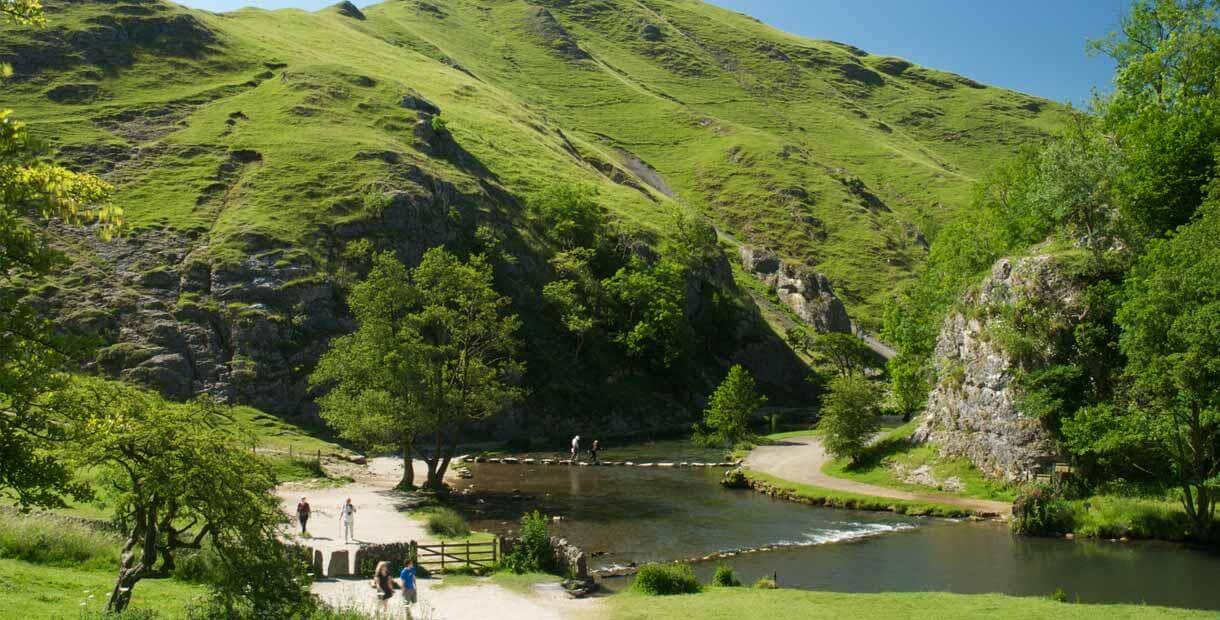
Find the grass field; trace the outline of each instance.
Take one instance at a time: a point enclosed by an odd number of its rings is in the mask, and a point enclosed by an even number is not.
[[[895,512],[901,514],[947,517],[963,517],[973,515],[972,511],[955,506],[876,497],[827,489],[811,485],[796,483],[765,474],[746,470],[745,474],[747,478],[765,485],[779,492],[791,495],[795,500],[815,505],[856,510],[871,510]]]
[[[606,599],[611,620],[687,620],[693,618],[704,620],[740,620],[748,618],[840,618],[891,620],[898,618],[943,618],[993,620],[997,618],[1020,620],[1046,619],[1067,620],[1103,619],[1108,620],[1215,618],[1217,613],[1135,605],[1086,605],[1055,602],[1046,599],[997,595],[960,595],[941,593],[842,594],[781,589],[775,590],[757,590],[745,588],[711,588],[700,594],[672,596],[646,596],[627,592]]]
[[[3,617],[17,619],[61,618],[68,620],[79,618],[82,613],[102,611],[115,579],[115,571],[41,565],[10,559],[0,559],[0,613]],[[187,607],[206,592],[204,587],[185,583],[170,579],[148,579],[140,581],[133,593],[131,608],[156,612],[158,617],[168,619],[185,617]]]

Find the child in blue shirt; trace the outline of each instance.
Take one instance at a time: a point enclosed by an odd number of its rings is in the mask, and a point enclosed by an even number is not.
[[[402,589],[402,595],[404,602],[408,604],[417,602],[416,586],[415,583],[416,569],[412,560],[407,559],[400,573],[399,582]]]

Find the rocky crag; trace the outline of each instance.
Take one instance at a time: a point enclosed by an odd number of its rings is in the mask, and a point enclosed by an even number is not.
[[[1079,314],[1080,285],[1066,276],[1053,256],[1037,255],[1015,259],[1000,259],[980,285],[965,294],[943,323],[933,355],[937,380],[930,395],[922,423],[914,435],[915,441],[935,443],[944,455],[966,457],[986,474],[1014,482],[1028,481],[1058,458],[1056,444],[1039,420],[1023,413],[1015,379],[1022,368],[1036,368],[1050,351],[1022,351],[1019,355],[1005,346],[1005,335],[1012,333],[1014,320],[1019,313],[1036,311],[1064,316]]]
[[[779,299],[786,305],[804,322],[819,332],[852,333],[852,323],[843,303],[835,294],[830,282],[825,276],[802,265],[781,260],[775,253],[763,248],[743,246],[738,250],[743,267],[747,272],[756,276],[776,292]]]

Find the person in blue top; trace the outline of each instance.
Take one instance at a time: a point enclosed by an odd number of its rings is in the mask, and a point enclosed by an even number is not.
[[[402,589],[402,597],[405,604],[409,604],[417,602],[417,597],[415,581],[416,569],[412,560],[409,557],[405,562],[404,566],[400,573],[399,580],[399,584]]]

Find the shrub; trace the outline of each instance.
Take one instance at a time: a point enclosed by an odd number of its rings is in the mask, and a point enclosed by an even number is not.
[[[1072,527],[1071,511],[1068,504],[1058,493],[1046,486],[1039,485],[1028,488],[1019,495],[1014,503],[1012,528],[1015,533],[1026,535],[1056,535],[1071,531]]]
[[[447,131],[447,124],[446,120],[439,116],[433,116],[430,121],[431,128],[438,133]]]
[[[428,514],[427,519],[427,527],[429,532],[435,535],[449,537],[463,537],[469,535],[471,530],[468,524],[460,514],[449,508],[438,508]]]
[[[101,531],[85,525],[52,517],[25,516],[0,514],[0,558],[13,558],[33,563],[84,568],[112,568],[118,564],[121,541],[117,535]]]
[[[764,577],[756,581],[753,587],[757,589],[778,589],[778,584],[774,578]]]
[[[824,444],[828,452],[837,458],[848,457],[855,464],[866,451],[870,439],[880,428],[879,412],[880,394],[874,385],[862,375],[852,374],[837,377],[830,382],[828,394],[823,398],[822,417],[817,427],[824,432]]]
[[[1048,598],[1053,601],[1063,603],[1070,602],[1067,593],[1061,588],[1056,588],[1056,590],[1051,593]]]
[[[666,564],[651,563],[639,568],[633,587],[638,591],[650,595],[670,595],[698,593],[702,588],[689,565],[680,563]]]
[[[523,515],[521,522],[521,541],[503,560],[505,567],[518,574],[545,570],[551,567],[551,548],[547,517],[536,511]]]
[[[722,587],[736,587],[742,584],[736,579],[734,569],[730,566],[723,564],[719,564],[716,569],[712,579],[712,585]]]
[[[221,559],[209,542],[205,541],[201,549],[180,554],[176,558],[175,566],[172,573],[174,578],[191,583],[214,583],[220,579],[222,569],[221,564]]]
[[[726,470],[721,480],[721,485],[727,488],[748,488],[749,484],[748,479],[742,469],[738,468]]]

